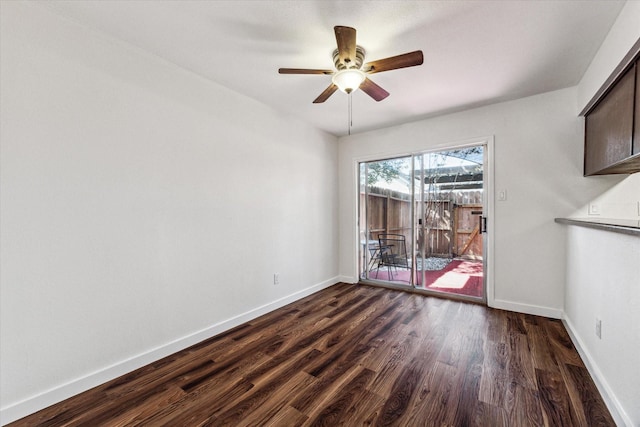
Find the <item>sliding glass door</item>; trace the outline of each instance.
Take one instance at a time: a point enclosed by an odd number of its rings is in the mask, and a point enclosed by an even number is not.
[[[408,286],[427,292],[449,294],[472,299],[484,299],[484,233],[486,226],[484,211],[485,198],[484,177],[486,146],[476,145],[443,151],[422,153],[409,156],[360,163],[359,221],[360,243],[360,279],[367,282]]]

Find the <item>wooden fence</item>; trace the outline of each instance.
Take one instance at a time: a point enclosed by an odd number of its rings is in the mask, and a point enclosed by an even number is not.
[[[482,235],[480,231],[480,223],[482,208],[482,191],[474,192],[452,192],[448,200],[432,200],[416,203],[416,221],[425,227],[418,227],[419,234],[416,238],[416,249],[419,256],[429,257],[433,256],[438,257],[478,259],[482,259]],[[400,234],[405,236],[409,251],[410,247],[412,229],[411,216],[411,201],[406,199],[407,195],[381,194],[369,193],[368,198],[367,219],[362,208],[360,218],[361,227],[365,227],[365,219],[368,229],[368,240],[377,240],[379,234]],[[364,208],[365,194],[360,193],[360,206]],[[424,203],[424,217],[420,219],[420,203]]]

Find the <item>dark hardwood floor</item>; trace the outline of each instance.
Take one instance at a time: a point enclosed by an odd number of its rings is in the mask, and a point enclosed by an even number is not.
[[[487,308],[482,306],[374,287],[338,284],[213,338],[18,421],[13,426],[119,425],[218,426],[360,426],[564,426],[615,425],[597,390],[560,321]]]

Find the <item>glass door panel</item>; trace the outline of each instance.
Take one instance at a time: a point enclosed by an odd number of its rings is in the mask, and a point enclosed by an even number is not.
[[[411,206],[413,186],[411,156],[360,163],[359,222],[360,226],[360,278],[364,279],[396,283],[410,286],[412,279],[413,216]]]
[[[483,172],[484,168],[484,146],[479,145],[465,148],[423,154],[418,168],[418,161],[414,162],[416,179],[420,181],[420,191],[415,196],[418,235],[416,267],[416,287],[434,292],[452,294],[484,299],[483,258],[483,242],[484,220],[483,212],[484,196]]]

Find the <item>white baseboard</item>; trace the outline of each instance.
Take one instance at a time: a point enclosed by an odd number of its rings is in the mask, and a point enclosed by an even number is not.
[[[557,319],[561,319],[563,316],[563,310],[540,306],[531,305],[502,300],[495,300],[489,302],[489,306],[493,308],[501,309],[516,312],[540,316]]]
[[[93,373],[48,390],[16,403],[0,409],[0,425],[4,425],[19,419],[111,380],[189,347],[260,316],[319,291],[343,280],[337,276],[332,278],[241,314],[185,336],[176,340],[97,371]]]
[[[630,418],[626,413],[597,365],[584,345],[584,343],[580,338],[565,312],[562,319],[564,325],[570,336],[571,340],[576,348],[592,378],[613,418],[617,425],[632,427],[633,424]]]
[[[358,279],[352,276],[340,275],[342,276],[338,276],[338,279],[340,282],[352,284],[358,283]]]

